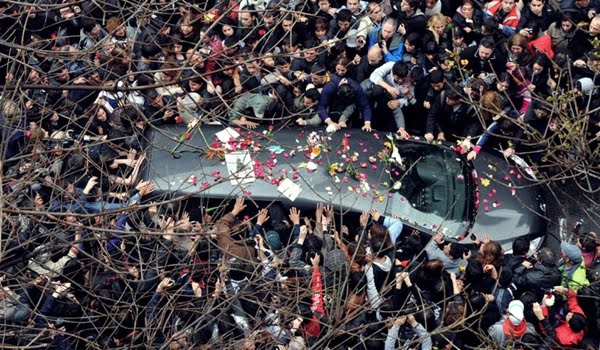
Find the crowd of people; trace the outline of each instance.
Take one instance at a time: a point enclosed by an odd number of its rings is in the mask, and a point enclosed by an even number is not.
[[[600,3],[595,0],[491,0],[391,0],[366,2],[355,0],[232,0],[187,2],[75,1],[0,1],[0,126],[2,181],[0,264],[0,302],[1,342],[7,346],[58,349],[103,348],[381,349],[556,348],[598,348],[600,325],[600,243],[594,231],[565,237],[558,252],[546,247],[530,253],[528,240],[519,237],[508,254],[493,238],[474,233],[470,246],[445,240],[440,232],[431,237],[405,228],[400,220],[374,210],[362,214],[355,224],[321,203],[315,208],[286,208],[277,201],[258,211],[248,209],[242,197],[211,210],[166,196],[157,197],[151,179],[140,179],[146,162],[147,132],[168,124],[197,125],[216,123],[249,129],[277,123],[289,128],[322,127],[326,133],[351,128],[394,132],[398,138],[455,141],[468,159],[474,159],[482,149],[501,149],[505,156],[522,155],[535,164],[545,164],[549,153],[572,160],[575,154],[598,165],[600,130],[598,79],[600,65]]]

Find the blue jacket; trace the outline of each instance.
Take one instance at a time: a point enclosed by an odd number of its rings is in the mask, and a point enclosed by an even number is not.
[[[395,32],[388,47],[388,53],[384,55],[384,62],[394,62],[401,61],[403,57],[404,47],[404,43],[401,36]],[[382,40],[381,34],[382,28],[378,28],[378,29],[371,32],[369,36],[369,49],[378,43]]]
[[[334,74],[331,74],[331,80],[323,87],[317,108],[317,112],[323,121],[329,118],[328,112],[328,108],[331,102],[335,98],[339,84],[342,79],[338,76]],[[366,94],[360,85],[355,81],[349,78],[345,78],[352,87],[355,95],[355,102],[362,115],[363,121],[371,121],[372,117],[372,114],[368,99]]]

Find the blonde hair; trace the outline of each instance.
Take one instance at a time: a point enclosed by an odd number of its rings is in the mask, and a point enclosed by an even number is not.
[[[428,26],[431,30],[432,29],[436,26],[444,26],[448,23],[447,18],[445,15],[441,14],[435,14],[431,16],[431,17],[428,21]]]
[[[432,33],[434,37],[437,44],[441,43],[440,42],[440,38],[438,34],[434,29],[434,27],[439,26],[446,26],[448,17],[442,14],[434,14],[428,21],[428,27],[429,29]]]

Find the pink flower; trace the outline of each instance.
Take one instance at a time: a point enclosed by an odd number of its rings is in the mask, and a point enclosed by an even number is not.
[[[294,180],[294,181],[298,179],[299,177],[298,173],[295,173],[295,171],[292,175],[292,180]]]
[[[244,195],[249,196],[253,195],[252,194],[252,192],[248,190],[245,190],[243,191]]]
[[[374,133],[373,136],[374,138],[379,139],[380,137],[378,133]]]
[[[366,167],[368,166],[366,162],[362,162],[361,164],[360,162],[360,167],[364,168],[368,168]]]
[[[289,153],[285,152],[282,154],[284,158],[288,158],[289,157]]]
[[[489,206],[484,206],[484,211],[487,212],[489,211]]]
[[[369,149],[365,148],[363,149],[363,153],[365,153],[369,151],[367,150]]]
[[[507,181],[511,178],[509,176],[505,176],[504,179],[505,180]]]
[[[510,175],[514,175],[516,173],[514,169],[512,169],[509,171]]]
[[[378,169],[377,168],[377,166],[378,165],[375,164],[371,165],[371,169],[374,170]]]
[[[205,190],[209,188],[210,186],[211,185],[207,182],[202,182],[200,188],[201,190]]]
[[[301,132],[298,133],[298,138],[302,138],[303,137],[303,133]]]
[[[343,152],[339,149],[335,152],[339,155],[343,154],[341,153]]]
[[[366,181],[367,177],[367,174],[363,173],[360,173],[360,180],[362,181]]]
[[[220,178],[221,176],[220,171],[216,170],[212,172],[211,175],[216,178]]]
[[[349,182],[349,178],[347,177],[343,177],[342,182],[344,183],[348,183]]]

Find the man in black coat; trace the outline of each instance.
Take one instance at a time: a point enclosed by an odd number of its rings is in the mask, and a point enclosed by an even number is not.
[[[469,136],[474,137],[481,131],[481,124],[475,113],[473,106],[462,101],[460,95],[452,89],[448,89],[440,94],[431,107],[427,117],[426,126],[426,134],[424,135],[427,141],[431,141],[435,138],[439,140],[446,140],[453,143],[455,140]]]
[[[472,46],[465,49],[460,56],[460,65],[473,72],[473,76],[481,78],[485,80],[485,78],[480,75],[484,75],[498,73],[506,70],[506,57],[495,49],[495,41],[490,37],[484,37],[478,46]]]
[[[515,268],[514,273],[513,282],[520,293],[527,291],[533,292],[540,299],[543,295],[545,290],[549,289],[561,283],[561,273],[556,264],[557,260],[556,254],[549,247],[543,247],[534,255],[537,261],[534,265],[525,260],[520,267]]]

